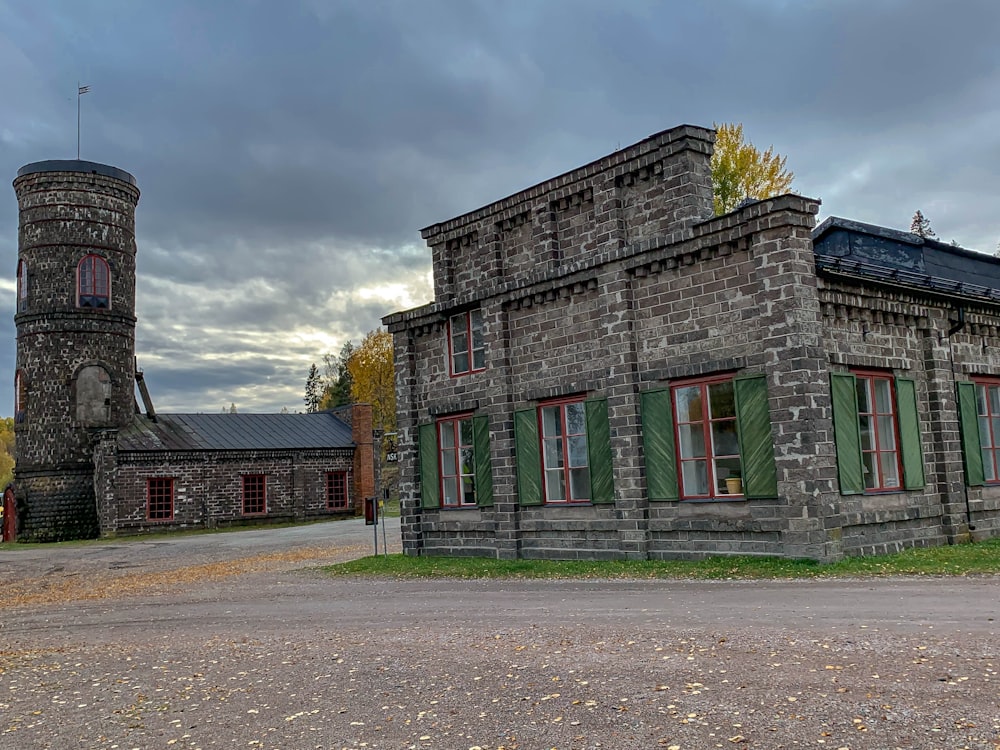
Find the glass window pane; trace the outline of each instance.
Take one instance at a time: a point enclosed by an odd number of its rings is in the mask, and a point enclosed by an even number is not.
[[[456,451],[453,449],[445,449],[441,451],[442,473],[444,475],[454,475],[456,472]]]
[[[458,490],[457,479],[454,477],[445,477],[442,482],[442,486],[444,497],[444,505],[454,505],[458,503]]]
[[[714,456],[739,455],[739,450],[735,419],[725,421],[712,423],[712,445]]]
[[[987,415],[987,387],[982,385],[976,385],[975,388],[977,408],[977,414],[982,415]]]
[[[469,357],[467,353],[462,353],[454,355],[453,364],[453,372],[458,373],[469,372]]]
[[[475,492],[474,481],[472,477],[465,477],[462,482],[463,490],[463,502],[467,504],[475,504]]]
[[[859,416],[859,425],[861,444],[862,450],[867,451],[874,450],[875,446],[872,428],[872,418],[868,416]]]
[[[562,470],[548,470],[545,472],[546,488],[546,498],[548,502],[563,501],[567,498],[565,496],[564,475]]]
[[[449,421],[448,421],[439,423],[440,427],[441,448],[455,448],[454,423]]]
[[[980,416],[978,420],[981,447],[992,447],[992,444],[990,434],[990,421],[988,417]]]
[[[994,451],[983,447],[982,452],[982,459],[985,479],[988,481],[992,481],[997,479],[994,461]]]
[[[897,456],[896,452],[886,452],[880,454],[880,459],[882,474],[882,487],[896,487],[900,486],[898,471]]]
[[[878,477],[875,464],[875,453],[863,453],[862,458],[865,488],[868,489],[873,489],[877,487]]]
[[[485,351],[482,349],[475,349],[473,352],[473,369],[485,369]]]
[[[741,460],[737,457],[718,459],[714,464],[716,480],[718,487],[723,490],[726,488],[726,479],[741,477]]]
[[[569,461],[570,467],[583,467],[588,466],[587,441],[585,436],[568,437]]]
[[[483,326],[482,315],[480,311],[473,311],[470,315],[473,346],[477,348],[482,348],[484,339],[483,336]]]
[[[562,429],[560,411],[560,407],[554,406],[552,407],[546,407],[542,408],[542,432],[543,436],[550,437],[562,435]]]
[[[881,450],[896,450],[894,422],[892,416],[878,416],[877,421],[879,448]]]
[[[589,499],[590,495],[590,486],[589,469],[585,468],[570,469],[571,500],[582,500]]]
[[[990,411],[991,414],[1000,415],[1000,387],[991,385],[987,387],[988,392]]]
[[[714,419],[730,417],[735,417],[734,387],[732,380],[727,380],[722,382],[713,383],[708,386],[709,400],[709,412],[710,418]]]
[[[700,421],[702,417],[701,390],[699,386],[675,388],[675,410],[677,422],[691,422]]]
[[[872,411],[869,390],[869,381],[865,378],[860,377],[856,379],[856,391],[857,395],[858,411],[862,413],[871,413]]]
[[[690,496],[695,495],[708,496],[707,465],[706,461],[689,461],[687,462],[682,462],[682,477],[684,494]]]
[[[890,380],[882,378],[875,378],[874,382],[877,412],[880,414],[890,414],[893,412],[892,405]]]
[[[1000,435],[1000,417],[995,417],[991,420],[993,429],[992,432],[992,441],[983,441],[982,445],[986,446],[995,447],[995,442],[998,435]]]
[[[700,458],[705,456],[704,432],[701,424],[696,424],[692,425],[679,425],[678,432],[681,458]]]
[[[562,438],[556,438],[544,441],[544,464],[546,469],[561,468],[564,460]]]
[[[577,402],[565,405],[566,419],[566,426],[567,434],[585,434],[586,430],[585,413],[585,408],[583,402]]]
[[[468,351],[467,333],[463,330],[459,332],[453,332],[452,343],[452,349],[455,354],[466,352]]]
[[[470,446],[473,444],[473,425],[471,419],[462,419],[459,423],[461,445]]]
[[[464,475],[470,475],[474,474],[474,453],[472,447],[466,447],[461,449],[461,473]]]

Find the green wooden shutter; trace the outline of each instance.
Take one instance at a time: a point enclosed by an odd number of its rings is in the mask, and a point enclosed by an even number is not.
[[[421,505],[425,508],[437,508],[440,504],[440,482],[438,456],[437,425],[433,423],[419,425],[418,442],[421,488]]]
[[[475,494],[477,507],[493,507],[492,468],[491,470],[489,420],[486,415],[473,416],[473,442],[475,469]]]
[[[585,401],[589,471],[591,487],[591,502],[596,503],[614,503],[613,460],[611,446],[607,399],[594,399]]]
[[[978,411],[976,401],[976,385],[971,382],[959,382],[957,385],[963,459],[965,471],[966,485],[971,486],[980,486],[985,484],[985,476],[982,457],[982,451],[978,421]]]
[[[518,497],[520,505],[539,505],[543,503],[540,449],[538,431],[537,412],[535,408],[514,412],[515,447],[517,468]]]
[[[900,435],[900,446],[904,488],[909,490],[922,489],[925,485],[922,449],[915,383],[912,379],[897,378],[895,382],[897,409],[897,418]]]
[[[857,408],[856,379],[849,373],[832,372],[830,375],[834,430],[840,491],[843,495],[860,494],[864,492],[864,481],[859,420]]]
[[[675,441],[675,436],[671,393],[669,389],[642,392],[640,396],[641,415],[648,500],[678,500],[679,496]]]
[[[777,476],[768,400],[766,375],[761,374],[735,378],[734,385],[737,425],[743,480],[743,490],[745,498],[774,498],[778,497]]]

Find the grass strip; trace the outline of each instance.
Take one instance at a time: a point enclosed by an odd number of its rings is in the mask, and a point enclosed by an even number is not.
[[[846,577],[910,576],[955,576],[1000,573],[1000,538],[979,543],[911,549],[893,554],[846,558],[836,563],[820,564],[814,561],[761,556],[714,556],[696,561],[592,561],[504,560],[475,557],[411,557],[399,554],[386,556],[370,556],[323,568],[329,575],[364,575],[400,578],[426,578],[597,579],[804,579]]]

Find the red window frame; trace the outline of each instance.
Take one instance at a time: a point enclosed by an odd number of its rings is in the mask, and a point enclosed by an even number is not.
[[[485,343],[483,339],[483,322],[481,310],[477,309],[451,316],[448,321],[449,368],[452,377],[483,371],[485,367]]]
[[[326,508],[329,510],[344,510],[348,509],[348,473],[345,471],[337,471],[326,473]]]
[[[903,489],[901,457],[894,377],[890,374],[879,371],[854,370],[860,435],[863,473],[866,492],[897,491]],[[878,403],[877,384],[884,384],[887,388],[887,410]],[[863,396],[862,388],[867,388]]]
[[[27,265],[23,259],[19,259],[17,273],[17,312],[23,312],[27,310],[28,280]]]
[[[88,254],[78,263],[77,276],[77,287],[78,291],[77,302],[78,307],[105,309],[110,308],[110,267],[105,259],[95,254]]]
[[[472,507],[476,506],[475,491],[475,465],[472,413],[446,417],[438,420],[437,425],[438,451],[441,507]]]
[[[147,521],[169,521],[174,519],[174,479],[166,477],[149,477],[147,481],[146,495],[147,499]]]
[[[671,401],[674,418],[675,443],[681,499],[701,500],[743,498],[742,481],[742,461],[737,440],[737,419],[735,407],[734,378],[732,373],[710,377],[684,380],[671,384]],[[721,394],[714,400],[717,408],[713,408],[712,392],[714,386],[729,383],[732,413],[717,413],[725,405]],[[689,403],[686,414],[680,402],[681,392],[696,390],[697,407],[694,400]],[[739,478],[739,492],[730,491],[727,480]],[[734,441],[730,446],[736,452],[726,452],[719,444],[726,439]],[[692,408],[699,408],[697,418],[692,418]],[[703,475],[699,465],[703,465]]]
[[[548,401],[538,404],[537,414],[542,471],[543,496],[545,504],[577,504],[590,502],[590,473],[585,403],[583,396]],[[571,408],[582,420],[579,426],[571,424],[567,413]],[[556,420],[546,419],[547,412],[556,416]]]
[[[267,511],[267,475],[257,474],[242,475],[242,515],[264,515]]]
[[[986,483],[996,483],[1000,482],[1000,434],[1000,379],[976,378],[972,380],[976,388],[977,417],[984,473]]]

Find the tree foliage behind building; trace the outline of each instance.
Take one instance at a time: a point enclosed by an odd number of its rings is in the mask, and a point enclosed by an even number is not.
[[[795,175],[785,167],[786,157],[774,153],[772,145],[762,152],[751,143],[744,143],[743,125],[739,123],[716,125],[716,140],[711,162],[715,214],[720,215],[733,210],[743,201],[748,199],[759,200],[789,192]]]
[[[15,464],[14,457],[14,420],[11,416],[4,418],[0,418],[0,490],[4,489],[13,479],[13,472]]]
[[[347,367],[351,377],[351,399],[353,403],[368,403],[372,405],[374,428],[393,433],[396,428],[396,407],[392,335],[385,330],[377,329],[368,333],[358,347],[353,352],[348,360]]]
[[[922,238],[937,238],[936,232],[932,228],[929,220],[923,215],[921,210],[917,209],[912,218],[910,232]]]

